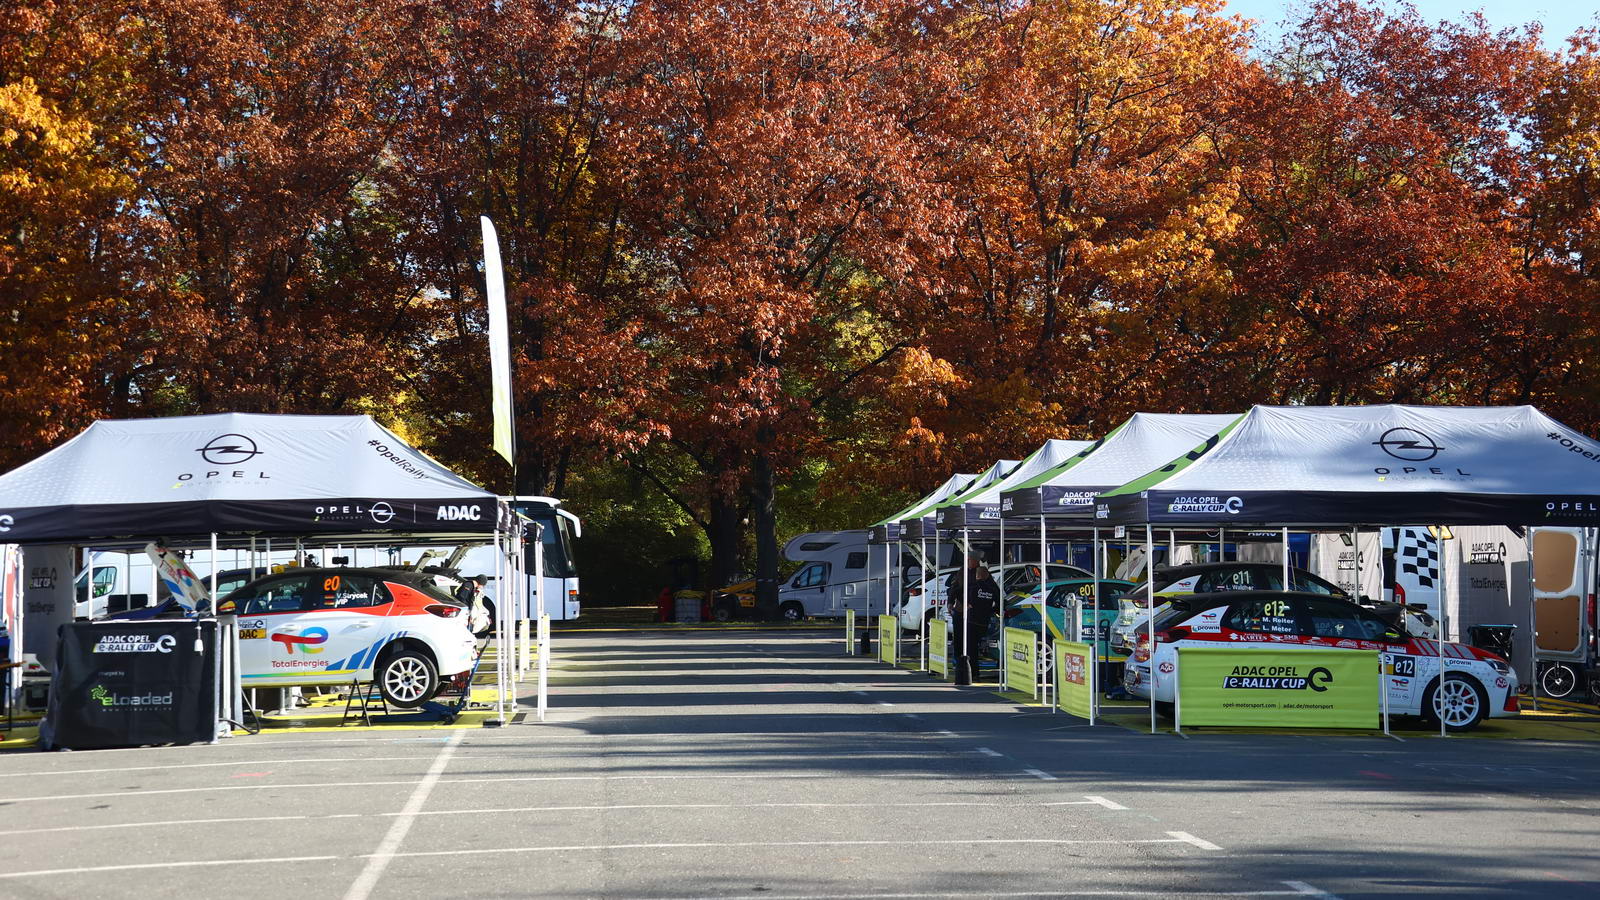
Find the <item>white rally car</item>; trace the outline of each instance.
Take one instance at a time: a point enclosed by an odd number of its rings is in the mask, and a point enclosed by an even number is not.
[[[394,706],[411,709],[437,694],[443,679],[463,679],[473,666],[476,647],[464,604],[441,591],[425,573],[379,569],[321,568],[292,570],[259,579],[225,596],[218,611],[238,615],[241,675],[246,688],[376,683],[384,698]]]
[[[1443,644],[1444,684],[1440,690],[1440,646],[1438,641],[1408,637],[1367,609],[1343,599],[1318,594],[1274,591],[1251,591],[1225,595],[1205,594],[1170,598],[1171,605],[1155,619],[1155,650],[1151,651],[1148,632],[1140,632],[1124,671],[1124,686],[1133,695],[1148,699],[1152,692],[1152,664],[1155,671],[1153,691],[1157,704],[1170,704],[1174,699],[1178,648],[1231,646],[1247,654],[1254,648],[1286,649],[1295,647],[1380,651],[1390,711],[1394,714],[1442,716],[1448,729],[1462,731],[1476,727],[1485,717],[1514,715],[1518,712],[1517,679],[1508,662],[1485,650],[1457,643]]]

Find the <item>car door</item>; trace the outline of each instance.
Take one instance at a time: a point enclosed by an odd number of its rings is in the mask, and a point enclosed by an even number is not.
[[[802,605],[807,615],[819,614],[825,603],[825,592],[827,588],[830,564],[825,562],[811,562],[800,569],[791,579],[781,599],[784,602],[796,602]]]
[[[228,598],[239,618],[241,673],[247,685],[295,684],[300,685],[345,683],[370,676],[371,662],[351,664],[368,644],[381,637],[382,611],[387,592],[372,579],[323,571],[290,574],[264,581]]]

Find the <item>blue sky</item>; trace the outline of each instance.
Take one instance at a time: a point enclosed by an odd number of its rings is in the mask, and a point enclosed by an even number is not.
[[[1580,27],[1597,25],[1596,16],[1600,11],[1600,0],[1459,0],[1413,0],[1413,4],[1425,20],[1432,22],[1443,20],[1457,20],[1474,11],[1482,12],[1493,27],[1516,27],[1532,22],[1544,24],[1544,43],[1553,49],[1564,46],[1564,39]],[[1306,8],[1303,0],[1227,0],[1229,12],[1257,20],[1265,37],[1282,33],[1281,24],[1293,10]],[[1388,6],[1398,5],[1394,0],[1386,0]]]

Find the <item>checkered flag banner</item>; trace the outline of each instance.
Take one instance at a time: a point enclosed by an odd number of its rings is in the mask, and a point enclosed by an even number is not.
[[[1401,528],[1397,539],[1396,560],[1400,572],[1415,575],[1418,586],[1430,588],[1434,587],[1438,579],[1439,557],[1438,542],[1425,530]]]

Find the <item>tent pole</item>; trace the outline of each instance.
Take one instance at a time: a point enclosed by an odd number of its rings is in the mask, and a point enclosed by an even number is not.
[[[510,689],[507,682],[506,659],[508,648],[507,633],[508,611],[514,615],[514,605],[507,602],[512,598],[507,590],[506,566],[501,532],[497,526],[494,535],[494,550],[496,589],[499,602],[496,618],[495,638],[496,644],[496,680],[497,686],[496,725],[506,724],[506,699]]]
[[[1098,693],[1101,689],[1097,682],[1100,657],[1100,647],[1098,623],[1099,619],[1102,562],[1100,552],[1100,530],[1097,525],[1093,530],[1092,546],[1094,587],[1093,604],[1095,620],[1097,625],[1095,639],[1091,646],[1091,653],[1088,654],[1090,667],[1089,680],[1091,696],[1090,701],[1090,725],[1093,725],[1099,699]]]
[[[1282,578],[1283,590],[1291,590],[1289,543],[1289,531],[1287,527],[1282,528]]]
[[[1524,531],[1524,537],[1527,560],[1526,570],[1528,585],[1529,664],[1531,699],[1534,711],[1539,710],[1539,674],[1537,668],[1538,661],[1537,622],[1536,612],[1537,602],[1535,593],[1533,529],[1527,526]]]
[[[1003,517],[999,523],[998,566],[1001,577],[996,581],[1002,585],[1005,581],[1005,571],[1006,561],[1004,523]],[[999,634],[1001,640],[999,656],[1004,660],[1009,655],[1004,652],[1004,608],[1006,599],[1003,585],[998,592],[998,601],[1001,625],[1001,630]],[[1002,677],[1002,687],[1006,683]],[[983,633],[987,632],[986,626]],[[1003,662],[1002,669],[1006,666]]]
[[[927,616],[919,616],[921,669],[928,670],[930,665],[928,647]],[[928,561],[925,537],[921,537],[919,541],[920,547],[922,590],[925,594],[928,588]],[[907,589],[906,605],[909,606],[909,589]]]
[[[1446,542],[1443,538],[1444,526],[1436,526],[1434,530],[1434,539],[1441,549],[1437,595],[1438,599],[1439,627],[1438,655],[1439,663],[1439,686],[1435,692],[1440,706],[1439,722],[1441,738],[1448,736],[1443,709],[1443,696],[1446,674],[1444,645],[1448,637],[1448,621],[1446,608],[1445,583],[1445,548]]]
[[[210,599],[208,600],[206,614],[215,615],[218,565],[218,534],[213,531],[210,536]]]
[[[1042,661],[1048,658],[1046,654],[1050,651],[1049,635],[1047,578],[1048,548],[1045,516],[1041,513],[1039,522],[1040,530],[1040,583],[1041,587],[1040,598],[1040,638],[1041,646],[1039,658]],[[1045,678],[1044,699],[1054,713],[1057,704],[1050,701],[1050,690],[1054,679]],[[1045,667],[1041,664],[1041,671],[1046,671]]]
[[[932,564],[932,578],[924,575],[922,596],[924,608],[921,614],[923,622],[922,626],[925,645],[928,633],[928,621],[934,610],[932,590],[937,582],[940,566],[940,549],[939,532],[935,527],[934,536],[934,556]],[[948,655],[949,637],[947,628],[946,653],[946,678],[950,677],[952,669]],[[947,590],[944,602],[948,609],[954,600],[953,592]]]
[[[1147,571],[1146,588],[1148,614],[1147,618],[1148,660],[1150,669],[1149,704],[1150,727],[1152,735],[1157,733],[1156,722],[1156,703],[1155,699],[1158,670],[1156,660],[1155,631],[1154,624],[1156,609],[1154,598],[1154,579],[1152,570]],[[1152,552],[1153,536],[1151,527],[1148,523],[1145,527],[1145,542],[1147,566]]]
[[[536,637],[538,680],[537,707],[539,720],[545,721],[548,704],[548,663],[551,652],[551,640],[548,624],[549,607],[543,577],[543,523],[534,523],[536,527],[534,534],[534,572],[530,578],[526,570],[526,560],[523,554],[518,555],[519,582],[522,586],[525,604],[530,584],[534,590],[537,616],[536,623],[537,633]],[[566,596],[560,596],[557,601],[565,604]],[[520,525],[526,535],[526,523]]]
[[[962,664],[963,670],[968,677],[968,684],[976,682],[976,668],[975,661],[968,658],[969,640],[971,629],[967,571],[968,563],[967,557],[973,554],[968,529],[962,528],[962,556],[956,570],[961,584],[963,613],[963,632],[961,636]]]
[[[1225,527],[1219,526],[1219,562],[1227,562],[1226,549],[1226,531]]]
[[[1092,562],[1093,588],[1093,599],[1097,625],[1098,617],[1099,599],[1101,587],[1103,558],[1100,549],[1100,530],[1097,525],[1093,530]],[[1073,632],[1075,642],[1082,642],[1081,620],[1075,624]],[[1095,652],[1095,661],[1098,662],[1098,643]]]

